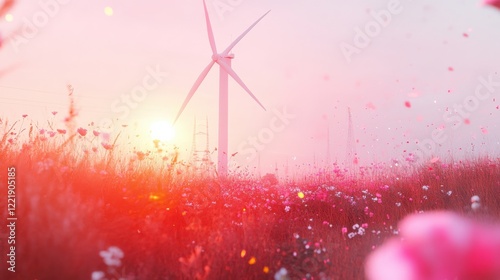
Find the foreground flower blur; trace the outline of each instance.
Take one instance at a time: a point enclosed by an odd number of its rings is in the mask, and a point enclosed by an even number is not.
[[[368,257],[366,264],[367,279],[374,280],[397,280],[401,279],[412,280],[431,280],[456,279],[467,280],[480,279],[489,280],[500,279],[500,226],[481,224],[450,212],[432,212],[434,213],[418,214],[407,217],[400,224],[401,240],[395,239],[390,240]]]
[[[484,4],[492,6],[497,8],[500,9],[500,0],[485,0],[484,3]]]

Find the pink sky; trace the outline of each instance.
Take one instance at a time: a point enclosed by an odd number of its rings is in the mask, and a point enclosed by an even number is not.
[[[259,143],[263,171],[273,169],[275,163],[325,161],[327,117],[330,121],[331,160],[344,161],[347,138],[347,107],[351,107],[354,125],[354,137],[360,141],[356,145],[362,164],[394,158],[403,159],[404,152],[417,150],[416,140],[432,139],[433,129],[443,128],[444,140],[441,148],[428,156],[465,156],[459,149],[470,151],[468,155],[499,154],[500,87],[467,113],[468,125],[462,117],[456,130],[443,116],[447,110],[464,103],[481,83],[478,79],[500,71],[499,41],[500,11],[471,0],[425,1],[392,0],[354,1],[249,1],[207,0],[218,49],[223,49],[268,9],[272,10],[234,49],[233,68],[268,110],[264,112],[235,82],[230,81],[229,153],[240,152],[234,159],[241,164],[252,166],[257,165],[257,159],[248,161],[250,144],[244,142],[268,129],[277,111],[285,110],[294,116],[280,131],[276,131],[268,143]],[[154,121],[160,119],[173,120],[191,86],[210,59],[211,52],[207,37],[202,1],[154,1],[139,4],[135,1],[67,1],[54,2],[58,8],[32,37],[16,45],[6,41],[0,52],[0,69],[12,69],[0,79],[0,111],[2,116],[15,120],[26,114],[41,126],[51,117],[50,111],[64,112],[67,108],[66,83],[74,86],[80,112],[79,123],[83,128],[91,121],[99,122],[105,118],[119,119],[115,123],[135,124],[146,129]],[[194,116],[201,119],[208,115],[212,148],[217,144],[218,68],[214,67],[193,98],[176,126],[177,136],[174,142],[184,151],[190,151]],[[391,15],[391,21],[348,61],[341,50],[342,43],[354,45],[355,28],[375,23],[369,10],[380,11],[389,6],[397,4],[399,13]],[[18,28],[26,28],[26,19],[33,24],[44,11],[38,2],[20,1],[11,12],[12,20],[0,19],[0,32],[5,36]],[[113,110],[112,106],[123,106],[122,95],[128,95],[156,67],[169,75],[160,78],[156,87],[127,114]],[[222,12],[215,7],[223,3],[232,9]],[[105,15],[107,5],[113,9],[113,16]],[[490,79],[500,82],[500,73]]]

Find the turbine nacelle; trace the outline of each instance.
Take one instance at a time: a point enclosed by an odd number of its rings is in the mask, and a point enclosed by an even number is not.
[[[212,57],[211,57],[214,62],[219,62],[217,61],[224,59],[222,58],[226,58],[233,59],[234,58],[234,54],[229,54],[225,55],[222,53],[220,54],[213,54]]]

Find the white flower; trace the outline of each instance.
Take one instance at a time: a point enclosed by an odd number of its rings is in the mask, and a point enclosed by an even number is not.
[[[471,197],[471,203],[477,202],[478,204],[480,201],[480,197],[476,195],[475,195]]]
[[[427,185],[425,185],[421,188],[426,191],[429,189],[429,186]]]
[[[288,274],[287,276],[288,272],[286,269],[287,268],[281,268],[279,271],[278,270],[274,276],[274,279],[277,280],[285,280],[289,279]]]
[[[117,267],[121,265],[121,260],[124,256],[124,255],[123,251],[119,248],[115,246],[110,246],[107,251],[102,251],[101,250],[100,255],[103,259],[104,263],[108,266],[115,266]]]
[[[92,272],[91,276],[91,280],[103,280],[105,277],[105,273],[101,271],[96,271]]]
[[[475,211],[479,210],[479,209],[481,206],[482,205],[478,202],[473,202],[471,205],[472,210]]]

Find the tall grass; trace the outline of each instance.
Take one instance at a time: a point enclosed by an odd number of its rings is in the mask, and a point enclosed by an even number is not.
[[[106,146],[89,130],[85,137],[78,133],[75,125],[65,133],[56,133],[52,137],[33,124],[29,124],[31,133],[22,142],[20,122],[10,124],[4,119],[0,143],[0,187],[6,191],[7,166],[15,166],[17,170],[17,251],[18,273],[2,270],[2,279],[89,279],[93,271],[107,272],[108,278],[141,279],[274,279],[274,274],[281,268],[287,268],[290,279],[363,279],[363,266],[366,256],[388,238],[398,234],[397,222],[408,214],[447,208],[459,213],[493,219],[500,217],[500,160],[489,158],[420,165],[395,171],[389,168],[369,169],[357,179],[338,172],[320,177],[312,175],[300,181],[272,184],[268,181],[250,180],[236,174],[223,181],[211,176],[197,177],[178,158],[175,150],[126,153],[115,151],[116,138]],[[105,265],[99,252],[116,245],[125,253],[121,266],[114,270]],[[470,211],[470,197],[479,195],[483,206],[480,214]],[[4,222],[7,214],[4,206],[1,211]],[[6,263],[6,254],[2,253],[2,261]],[[0,197],[5,202],[6,193]]]

